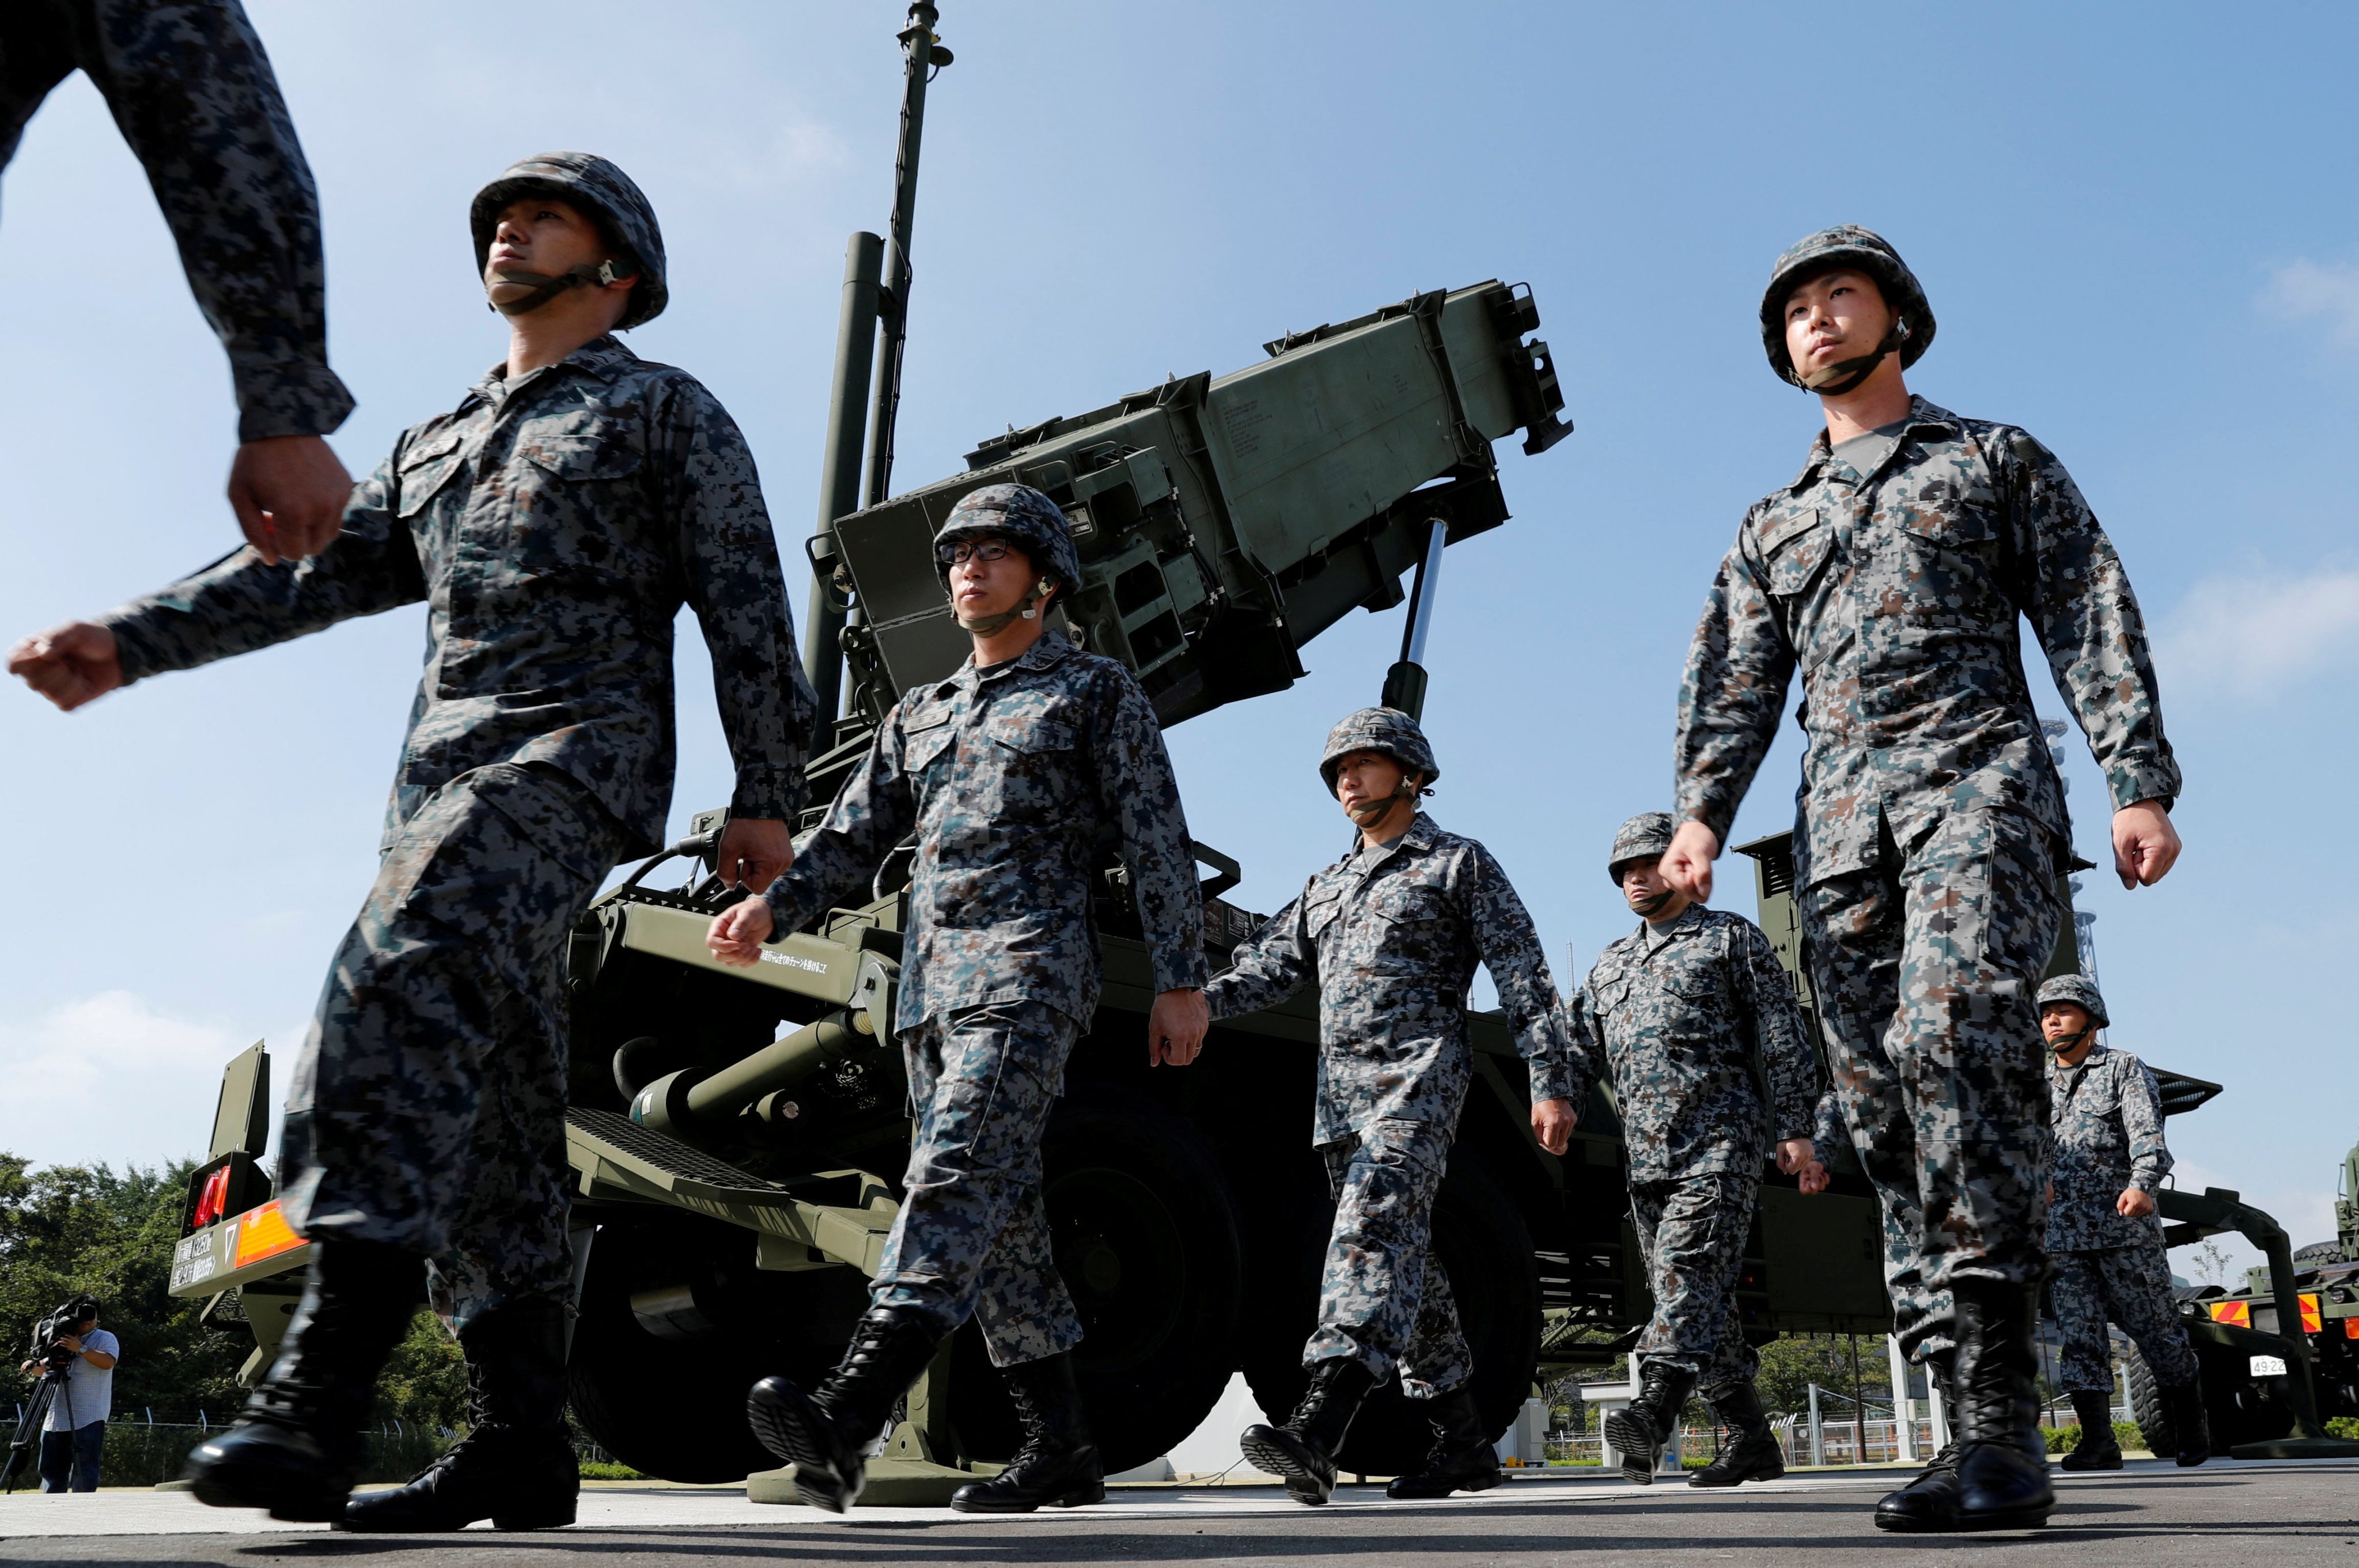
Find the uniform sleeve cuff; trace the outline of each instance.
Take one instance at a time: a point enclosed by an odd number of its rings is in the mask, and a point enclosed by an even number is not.
[[[808,790],[798,769],[762,768],[741,770],[730,808],[733,817],[781,821],[792,824],[801,810]]]
[[[1569,1069],[1560,1064],[1535,1062],[1530,1069],[1530,1097],[1534,1104],[1551,1099],[1572,1099],[1574,1087],[1573,1075]]]
[[[2146,800],[2158,801],[2167,810],[2174,803],[2182,785],[2180,770],[2173,758],[2151,756],[2118,757],[2107,765],[2106,771],[2109,791],[2115,811]]]
[[[1190,948],[1178,953],[1156,954],[1154,964],[1158,992],[1205,988],[1210,977],[1209,964],[1200,948]]]
[[[290,436],[323,436],[339,429],[353,409],[355,402],[341,379],[325,364],[307,364],[295,366],[243,367],[236,382],[240,411],[238,435],[241,442]]]

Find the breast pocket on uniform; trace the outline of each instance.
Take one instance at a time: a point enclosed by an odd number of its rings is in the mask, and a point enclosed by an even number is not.
[[[1313,898],[1306,902],[1302,915],[1304,931],[1315,941],[1332,924],[1341,909],[1340,894],[1330,892],[1325,897]]]
[[[903,730],[902,769],[909,776],[919,775],[944,754],[957,734],[949,712],[939,712],[929,716],[911,715],[904,720]]]
[[[1981,626],[1995,604],[1993,586],[2004,525],[2000,500],[1978,458],[1969,454],[1949,457],[1938,449],[1928,461],[1898,474],[1879,493],[1875,521],[1900,553],[1897,565],[1903,591],[1878,596],[1875,613],[1924,623]]]
[[[636,418],[592,408],[530,423],[519,431],[509,472],[515,493],[504,553],[513,570],[520,576],[579,574],[613,577],[636,576],[660,566],[663,550],[636,491],[644,460],[644,427]]]
[[[404,452],[397,466],[397,516],[406,520],[418,516],[465,466],[461,452],[462,434],[453,430],[426,440]]]
[[[1828,525],[1821,508],[1810,506],[1784,511],[1764,520],[1756,536],[1765,564],[1764,579],[1767,591],[1779,599],[1791,599],[1807,592],[1830,555],[1833,529]]]

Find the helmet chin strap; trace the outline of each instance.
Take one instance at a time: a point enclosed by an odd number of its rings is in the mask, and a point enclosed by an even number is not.
[[[611,258],[594,267],[588,264],[578,265],[560,274],[551,275],[510,268],[497,269],[487,286],[488,304],[495,310],[510,317],[525,314],[542,307],[564,292],[579,287],[599,287],[636,277]]]
[[[1905,322],[1897,319],[1873,354],[1840,361],[1799,378],[1803,390],[1822,397],[1839,397],[1850,393],[1864,384],[1886,357],[1902,348],[1908,335]]]
[[[1373,798],[1346,808],[1347,813],[1363,829],[1372,826],[1389,813],[1396,802],[1406,800],[1413,802],[1427,793],[1421,779],[1415,786],[1408,783],[1410,775],[1404,773],[1395,790],[1385,797]]]
[[[2060,1056],[2078,1048],[2082,1043],[2089,1040],[2095,1027],[2093,1020],[2074,1033],[2060,1036],[2049,1042],[2051,1051]]]
[[[1056,586],[1055,579],[1043,577],[1037,582],[1034,591],[1025,598],[1017,607],[990,615],[976,617],[958,616],[959,624],[973,636],[986,637],[995,636],[1018,619],[1030,620],[1038,618],[1041,602],[1054,593]]]

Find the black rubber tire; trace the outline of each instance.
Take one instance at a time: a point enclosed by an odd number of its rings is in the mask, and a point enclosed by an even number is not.
[[[865,1282],[851,1269],[764,1274],[754,1270],[751,1233],[678,1211],[662,1210],[654,1222],[603,1224],[592,1245],[569,1365],[570,1403],[576,1419],[597,1443],[623,1465],[668,1481],[704,1484],[734,1481],[783,1465],[755,1439],[745,1414],[747,1391],[758,1377],[779,1371],[810,1387],[839,1358],[865,1297]],[[641,1324],[629,1301],[635,1289],[687,1283],[714,1332],[700,1339],[658,1338]]]
[[[2294,1250],[2291,1255],[2291,1261],[2297,1265],[2317,1266],[2345,1261],[2343,1250],[2339,1241],[2326,1241],[2306,1245]]]
[[[1461,1146],[1453,1149],[1432,1217],[1433,1256],[1450,1279],[1474,1367],[1473,1392],[1487,1432],[1494,1438],[1505,1432],[1533,1387],[1540,1332],[1539,1281],[1531,1237],[1509,1194],[1484,1158]],[[1257,1311],[1249,1322],[1244,1367],[1257,1401],[1272,1422],[1288,1416],[1308,1384],[1300,1352],[1315,1323],[1319,1278],[1332,1214],[1332,1203],[1296,1204],[1291,1257],[1282,1234],[1270,1237],[1256,1260],[1255,1301],[1262,1304],[1261,1282],[1267,1281],[1271,1311]],[[1338,1456],[1344,1473],[1397,1476],[1419,1469],[1433,1443],[1432,1430],[1394,1377],[1367,1397]]]
[[[1076,1377],[1105,1471],[1114,1474],[1161,1456],[1198,1428],[1222,1394],[1235,1365],[1237,1327],[1244,1300],[1241,1253],[1228,1183],[1194,1128],[1140,1092],[1113,1083],[1076,1085],[1055,1109],[1043,1140],[1044,1195],[1057,1267],[1074,1301],[1085,1335],[1074,1353]],[[950,1399],[960,1443],[974,1459],[1006,1461],[1020,1443],[1020,1427],[974,1323],[967,1325],[954,1345]]]
[[[2153,1371],[2135,1345],[2124,1350],[2125,1377],[2133,1418],[2149,1452],[2159,1457],[2170,1457],[2176,1454],[2176,1436]]]

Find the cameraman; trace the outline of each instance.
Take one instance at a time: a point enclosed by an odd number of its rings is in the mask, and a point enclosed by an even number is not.
[[[49,1357],[25,1361],[19,1370],[28,1375],[43,1375],[56,1356],[65,1356],[65,1378],[49,1410],[41,1438],[39,1467],[43,1492],[95,1492],[112,1399],[112,1375],[121,1350],[114,1335],[97,1327],[100,1307],[96,1299],[84,1295],[69,1303],[62,1323],[49,1349]]]

